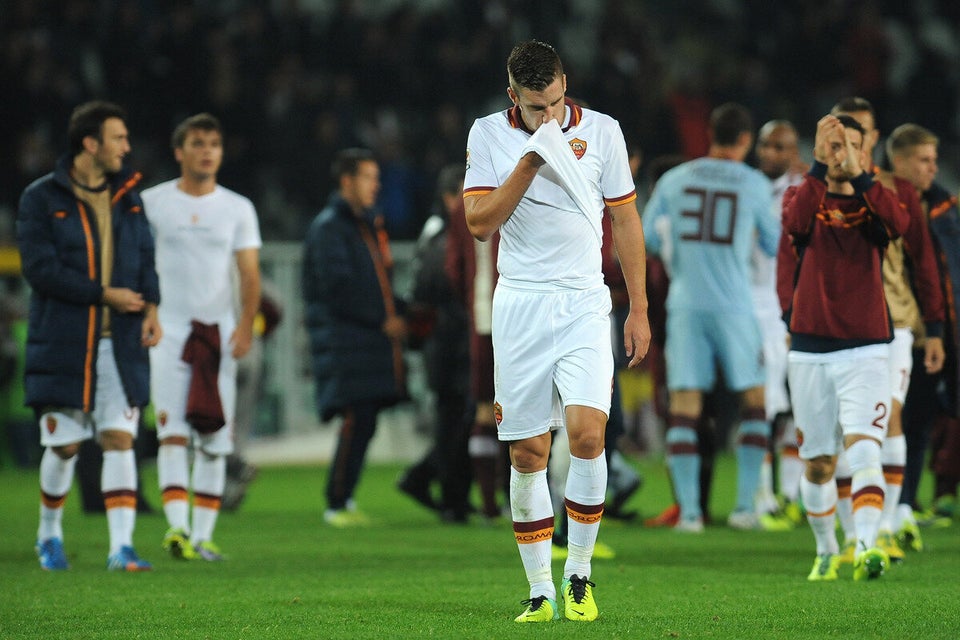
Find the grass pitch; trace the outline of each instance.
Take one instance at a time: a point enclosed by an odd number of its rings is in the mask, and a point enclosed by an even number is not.
[[[37,472],[0,469],[0,585],[0,639],[19,638],[225,638],[619,638],[950,639],[960,638],[960,525],[923,532],[927,547],[876,581],[854,584],[847,566],[836,583],[806,582],[815,553],[812,535],[806,526],[787,533],[739,532],[715,525],[699,536],[642,528],[641,524],[604,520],[600,537],[618,552],[614,561],[594,561],[592,578],[602,617],[594,623],[514,624],[528,591],[509,523],[445,525],[394,488],[400,465],[368,467],[356,499],[377,522],[370,529],[336,530],[322,524],[323,467],[263,468],[240,511],[221,515],[216,539],[230,558],[221,564],[175,561],[159,549],[166,526],[161,514],[139,516],[134,540],[139,553],[156,567],[151,573],[118,574],[105,571],[107,532],[103,515],[82,515],[76,487],[65,508],[65,548],[72,566],[68,572],[41,572],[33,550],[38,514]],[[669,491],[661,461],[639,462],[646,483],[628,506],[651,516],[669,503]],[[718,465],[713,514],[720,521],[732,506],[733,465],[727,456]],[[148,498],[155,508],[160,505],[155,470],[148,466],[143,477]],[[558,584],[563,563],[554,562],[554,575]]]

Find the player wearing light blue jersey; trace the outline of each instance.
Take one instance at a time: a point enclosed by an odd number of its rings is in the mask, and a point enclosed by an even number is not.
[[[663,255],[672,275],[667,301],[667,335],[665,352],[670,403],[667,435],[668,463],[681,510],[680,531],[702,532],[703,525],[698,483],[700,460],[697,451],[696,425],[703,408],[703,393],[715,386],[717,366],[721,368],[727,388],[742,393],[741,423],[737,443],[738,477],[736,506],[727,523],[737,528],[752,529],[758,526],[752,503],[759,479],[759,470],[767,447],[768,429],[765,419],[761,336],[753,309],[750,282],[750,258],[755,242],[769,255],[775,255],[779,239],[779,224],[769,214],[772,202],[772,183],[761,173],[743,163],[753,141],[752,117],[744,107],[730,102],[712,111],[710,125],[712,139],[709,155],[680,165],[662,175],[644,211],[643,222],[648,251]]]

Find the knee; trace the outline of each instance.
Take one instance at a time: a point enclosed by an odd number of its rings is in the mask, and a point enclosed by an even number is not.
[[[166,437],[159,441],[159,446],[180,446],[184,447],[188,446],[189,442],[188,438],[181,436],[170,436]]]
[[[105,430],[100,432],[99,437],[99,441],[101,448],[105,451],[122,451],[132,449],[134,438],[132,434],[124,431],[110,430]]]
[[[79,443],[72,443],[67,445],[50,447],[54,454],[62,460],[68,460],[76,456],[79,451],[80,446]]]
[[[549,446],[542,446],[543,443],[538,439],[528,439],[514,442],[510,444],[510,457],[511,463],[516,470],[522,473],[532,473],[544,470],[547,466],[549,451]]]
[[[833,478],[835,469],[835,459],[831,456],[818,456],[807,461],[806,468],[806,478],[815,484],[824,484]]]
[[[578,458],[591,459],[597,457],[603,452],[605,444],[604,432],[601,430],[594,430],[583,430],[577,433],[568,433],[570,453]]]

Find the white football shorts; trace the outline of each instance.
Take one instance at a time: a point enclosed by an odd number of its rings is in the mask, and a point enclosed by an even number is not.
[[[890,349],[886,343],[825,353],[813,353],[790,351],[788,357],[788,374],[793,401],[793,413],[800,443],[800,458],[808,459],[824,455],[837,455],[842,449],[843,436],[857,434],[867,436],[882,442],[885,436],[889,419],[890,395],[888,354]]]
[[[495,376],[495,407],[500,441],[512,441],[533,437],[563,426],[563,408],[569,405],[593,407],[609,415],[614,371],[610,321],[611,303],[609,290],[604,286],[583,290],[530,290],[513,288],[499,283],[495,291],[493,305],[493,336]]]
[[[914,336],[911,328],[896,328],[894,334],[894,340],[889,344],[890,351],[889,366],[890,374],[891,396],[903,406],[909,387],[913,363],[913,348]]]
[[[97,368],[97,379],[95,393],[94,409],[90,414],[74,408],[55,408],[42,414],[40,420],[41,445],[45,447],[56,446],[64,446],[92,438],[101,431],[110,430],[127,432],[136,437],[138,430],[140,413],[138,408],[129,406],[116,363],[112,347],[112,340],[108,338],[100,338],[98,345]]]
[[[219,392],[225,420],[225,425],[214,433],[202,434],[195,431],[185,418],[189,388],[192,372],[191,365],[182,360],[183,349],[191,331],[190,323],[170,323],[164,324],[164,336],[160,343],[151,349],[152,398],[156,417],[157,436],[159,440],[176,436],[194,439],[197,446],[210,455],[228,455],[234,452],[233,434],[236,398],[236,386],[237,364],[231,353],[229,342],[232,327],[220,324],[221,355],[218,379]]]

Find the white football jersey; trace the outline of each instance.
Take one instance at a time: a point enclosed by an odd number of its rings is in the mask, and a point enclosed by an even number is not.
[[[159,311],[161,323],[188,321],[193,318],[206,323],[215,323],[234,316],[232,273],[235,263],[235,251],[260,247],[262,243],[255,208],[249,199],[219,185],[212,193],[197,197],[188,194],[177,188],[178,178],[158,185],[141,192],[147,217],[154,235],[156,256],[155,261],[160,284],[161,300]]]
[[[604,114],[577,106],[568,100],[563,134],[589,186],[590,194],[582,194],[592,206],[593,221],[587,218],[547,165],[540,170],[513,213],[501,227],[498,266],[501,281],[512,286],[538,289],[563,288],[585,289],[602,284],[600,241],[595,231],[606,206],[614,206],[632,201],[636,196],[623,134],[616,120]],[[517,106],[476,120],[469,133],[464,188],[464,196],[487,194],[502,185],[514,170],[531,135],[523,124]]]

